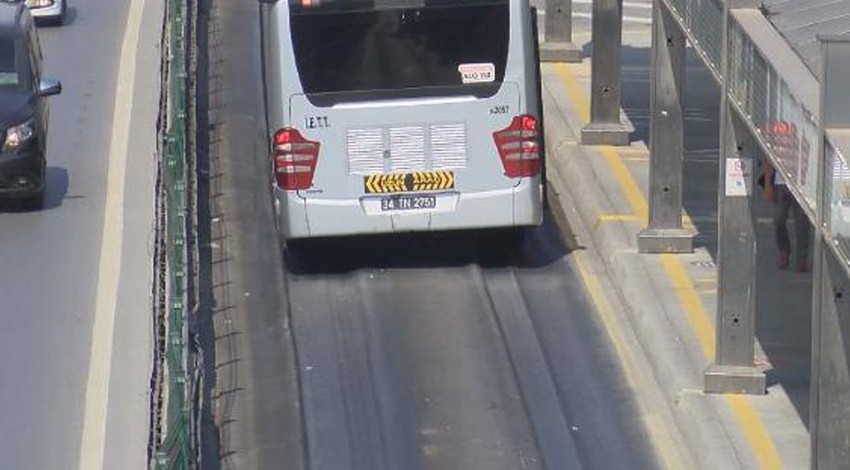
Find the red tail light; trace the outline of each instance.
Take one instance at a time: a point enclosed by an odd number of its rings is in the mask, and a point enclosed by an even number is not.
[[[311,141],[304,138],[298,130],[291,128],[282,128],[274,135],[273,150],[275,180],[278,187],[285,190],[301,190],[311,188],[320,146],[319,142]]]
[[[522,115],[513,118],[509,127],[493,133],[493,136],[505,171],[505,175],[512,178],[521,177],[529,177],[537,175],[540,170],[539,136],[537,126],[537,120],[531,115]]]

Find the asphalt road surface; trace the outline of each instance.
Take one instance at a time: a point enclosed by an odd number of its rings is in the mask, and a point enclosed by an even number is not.
[[[64,93],[50,99],[51,110],[48,152],[46,209],[35,212],[19,212],[6,203],[0,209],[0,469],[77,469],[82,447],[102,457],[104,468],[146,468],[151,348],[150,284],[155,135],[159,90],[159,54],[157,49],[162,21],[161,5],[154,1],[137,2],[134,14],[129,2],[75,0],[70,3],[65,26],[39,28],[45,63],[45,74],[62,80]],[[102,311],[115,324],[93,333],[103,281],[114,281],[118,303]],[[126,160],[126,183],[123,174],[110,185],[123,190],[123,203],[108,193],[109,166],[123,156]],[[118,244],[104,245],[104,224],[115,226]],[[99,278],[99,265],[120,266],[114,279]],[[105,373],[105,382],[87,387],[91,370]],[[131,120],[114,119],[118,105],[129,105]],[[113,155],[117,138],[124,136],[127,152]],[[90,361],[95,337],[106,347]],[[122,46],[127,38],[134,46],[121,64]],[[83,432],[91,432],[95,440],[83,445]],[[130,80],[124,80],[119,91],[119,73],[129,73]],[[86,389],[94,406],[86,410]],[[125,34],[132,24],[136,34]]]
[[[285,265],[274,228],[269,187],[260,73],[259,21],[256,2],[202,1],[200,48],[208,53],[200,83],[203,108],[209,112],[199,120],[199,138],[210,146],[201,149],[201,329],[205,368],[204,468],[345,470],[485,469],[658,468],[657,463],[630,390],[569,253],[551,221],[528,234],[524,251],[506,257],[491,234],[387,237],[358,240],[331,240],[314,246],[315,256]]]

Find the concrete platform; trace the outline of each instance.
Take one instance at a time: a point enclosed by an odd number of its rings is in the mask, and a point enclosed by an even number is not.
[[[684,229],[694,232],[692,253],[643,254],[638,251],[638,235],[646,226],[649,171],[648,137],[649,91],[649,29],[625,31],[623,41],[623,109],[635,130],[629,146],[581,146],[581,134],[589,113],[590,59],[578,64],[542,64],[550,197],[555,215],[564,231],[574,235],[576,245],[597,253],[617,290],[609,294],[623,300],[628,309],[629,321],[649,359],[657,382],[663,385],[668,406],[672,409],[680,431],[702,469],[809,468],[808,391],[810,361],[811,274],[777,269],[770,205],[761,202],[756,209],[758,219],[759,269],[756,360],[750,376],[764,375],[766,394],[759,396],[705,394],[703,374],[714,359],[717,278],[715,260],[717,251],[718,89],[696,58],[688,61],[684,203]],[[575,34],[577,44],[586,45],[588,35]]]

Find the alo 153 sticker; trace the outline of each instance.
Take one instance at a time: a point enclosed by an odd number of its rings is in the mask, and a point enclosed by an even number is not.
[[[470,64],[461,64],[458,66],[458,70],[462,78],[462,83],[485,83],[495,81],[495,66],[491,63],[474,63]]]

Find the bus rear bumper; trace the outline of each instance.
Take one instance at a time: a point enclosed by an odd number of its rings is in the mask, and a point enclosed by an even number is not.
[[[366,207],[365,198],[348,200],[320,199],[305,199],[293,192],[276,191],[276,201],[279,226],[282,235],[288,239],[412,232],[442,231],[540,225],[542,218],[542,207],[538,179],[526,179],[516,187],[484,192],[442,194],[441,197],[451,196],[455,198],[452,210],[422,213],[378,213]]]

